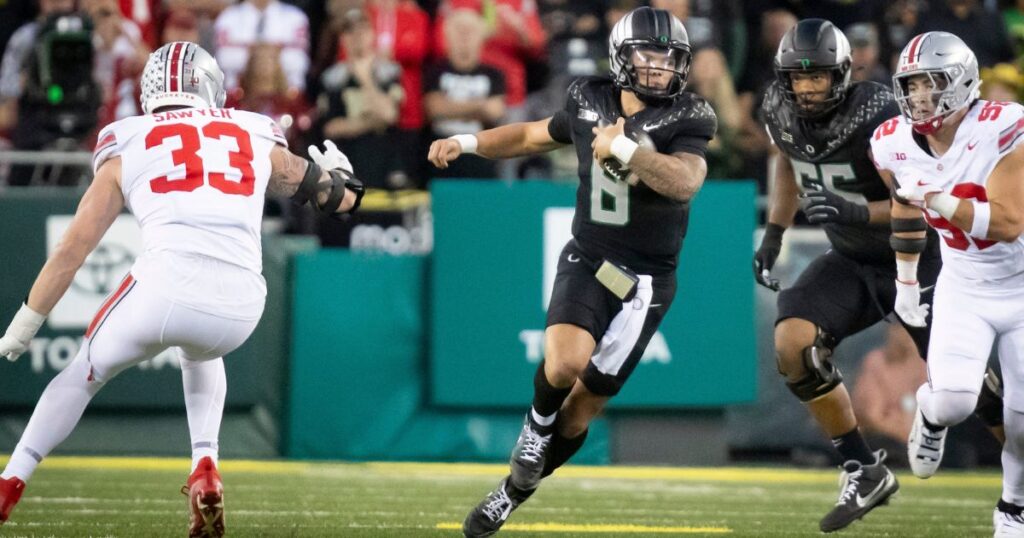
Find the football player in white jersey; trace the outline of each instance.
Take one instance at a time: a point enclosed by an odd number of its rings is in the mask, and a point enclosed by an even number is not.
[[[910,325],[923,325],[929,309],[920,303],[921,288],[917,282],[917,259],[924,242],[924,223],[914,227],[909,220],[922,216],[942,237],[943,267],[934,289],[932,335],[928,355],[929,382],[921,387],[917,395],[919,410],[907,445],[913,474],[926,479],[938,469],[948,427],[966,419],[975,408],[993,343],[997,341],[1005,388],[1004,416],[1003,491],[993,516],[997,536],[1024,536],[1024,385],[1024,224],[1024,107],[1014,103],[984,101],[978,98],[979,76],[976,55],[956,36],[943,32],[928,32],[912,39],[900,56],[893,84],[902,115],[879,125],[872,139],[872,152],[879,168],[897,187],[891,216],[909,223],[892,235],[898,264],[896,313]]]
[[[145,248],[116,292],[107,299],[88,328],[79,354],[46,388],[0,479],[0,524],[7,520],[38,463],[71,433],[92,397],[116,374],[169,348],[175,348],[180,359],[193,455],[193,471],[186,484],[191,515],[190,536],[221,536],[224,530],[222,485],[216,468],[219,431],[226,387],[222,357],[244,343],[262,315],[266,290],[262,275],[260,229],[265,191],[288,196],[329,216],[356,210],[362,195],[362,185],[354,178],[347,158],[328,142],[326,155],[311,146],[314,163],[291,153],[279,129],[264,115],[224,108],[224,75],[211,55],[194,43],[174,42],[152,53],[143,72],[141,104],[146,114],[112,123],[101,131],[94,157],[94,176],[61,243],[50,256],[0,342],[0,356],[16,361],[71,283],[76,272],[121,211],[127,207],[140,223]]]

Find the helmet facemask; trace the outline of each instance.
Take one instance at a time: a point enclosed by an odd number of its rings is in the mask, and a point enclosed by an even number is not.
[[[683,43],[671,42],[664,45],[656,45],[647,40],[628,40],[620,45],[616,52],[616,60],[621,67],[616,80],[619,86],[633,92],[639,96],[656,99],[670,99],[679,95],[685,87],[691,60],[689,46]]]
[[[850,70],[848,62],[844,64],[832,67],[822,67],[807,69],[797,69],[776,67],[775,72],[783,93],[783,98],[791,107],[797,116],[809,119],[817,119],[825,116],[836,108],[845,97],[846,91],[849,86]],[[819,101],[803,101],[794,89],[793,82],[793,73],[808,73],[823,72],[831,75],[831,83],[825,92],[825,98]]]
[[[933,71],[913,71],[906,73],[902,73],[894,77],[894,86],[897,102],[902,114],[912,125],[914,130],[920,134],[927,135],[933,134],[940,129],[945,118],[963,108],[967,103],[959,102],[955,86],[946,72],[942,70]],[[915,102],[920,102],[923,98],[930,98],[932,113],[925,116],[921,114],[915,114]],[[911,88],[912,80],[915,86],[912,94]],[[919,88],[923,84],[924,89]]]

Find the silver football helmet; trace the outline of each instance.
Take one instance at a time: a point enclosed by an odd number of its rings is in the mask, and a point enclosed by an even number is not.
[[[893,81],[895,95],[901,111],[905,118],[912,123],[914,130],[921,134],[932,134],[940,128],[945,117],[966,107],[979,97],[981,81],[976,56],[962,40],[951,33],[935,31],[915,36],[904,49],[899,58]],[[911,78],[920,75],[928,76],[932,86],[931,97],[936,108],[934,114],[926,118],[915,119],[908,84]]]
[[[224,74],[213,57],[199,45],[189,42],[171,42],[151,53],[142,74],[141,105],[144,112],[149,114],[160,108],[168,106],[181,106],[195,108],[209,107],[218,108],[224,105],[226,94],[224,86]]]

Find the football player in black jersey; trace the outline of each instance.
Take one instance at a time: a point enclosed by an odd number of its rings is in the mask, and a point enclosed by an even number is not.
[[[843,481],[838,502],[819,524],[822,532],[840,530],[884,502],[899,488],[895,476],[884,466],[885,451],[872,452],[860,432],[840,371],[831,361],[832,350],[844,339],[878,322],[892,312],[896,295],[893,250],[921,252],[920,282],[923,290],[934,286],[941,264],[936,236],[930,229],[926,238],[912,243],[892,233],[923,232],[927,228],[922,218],[890,219],[890,188],[879,175],[870,156],[869,140],[878,125],[900,113],[890,88],[873,82],[850,83],[850,46],[845,36],[830,22],[820,19],[803,19],[782,37],[775,59],[776,81],[767,89],[761,112],[778,153],[770,193],[770,204],[763,242],[753,258],[756,282],[778,292],[780,285],[770,274],[781,247],[783,232],[793,223],[797,209],[802,209],[810,223],[822,225],[833,248],[813,261],[793,286],[779,292],[775,339],[778,368],[790,390],[802,401],[842,455],[847,480]],[[1002,425],[1002,400],[988,387],[977,414],[991,426]],[[923,358],[927,353],[929,329],[905,325]],[[931,295],[926,293],[922,300],[930,304]]]
[[[681,22],[665,10],[642,7],[629,12],[613,29],[609,39],[611,78],[585,77],[571,83],[565,108],[546,120],[504,126],[433,142],[427,159],[442,169],[464,152],[491,158],[507,158],[544,152],[573,143],[578,155],[580,180],[571,240],[561,253],[546,323],[545,358],[536,372],[533,404],[511,456],[511,472],[467,517],[462,528],[466,536],[488,536],[497,531],[515,508],[534,492],[542,479],[568,460],[582,446],[589,424],[632,373],[672,301],[676,290],[675,270],[686,229],[690,202],[702,185],[706,173],[705,150],[717,127],[713,109],[700,97],[684,91],[691,57],[687,34]]]

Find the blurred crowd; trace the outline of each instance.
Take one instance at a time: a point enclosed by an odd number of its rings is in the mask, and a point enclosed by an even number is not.
[[[772,60],[781,35],[801,17],[825,17],[845,30],[853,47],[854,79],[887,83],[897,55],[912,35],[939,29],[958,34],[975,52],[983,68],[983,97],[1000,100],[1019,100],[1022,90],[1021,59],[1024,52],[1024,0],[505,0],[7,0],[0,4],[0,43],[4,43],[0,73],[0,146],[28,150],[89,150],[99,127],[120,118],[138,114],[139,75],[150,51],[171,40],[195,41],[214,53],[227,77],[228,105],[273,116],[295,148],[330,138],[350,156],[362,179],[371,187],[387,189],[424,188],[433,177],[575,179],[575,159],[571,149],[536,158],[495,162],[466,157],[444,172],[427,167],[426,149],[434,138],[473,132],[502,123],[545,118],[564,104],[566,85],[576,76],[604,74],[607,70],[607,30],[629,10],[644,4],[669,10],[685,23],[694,53],[688,89],[708,98],[718,115],[720,128],[708,155],[710,179],[753,178],[764,183],[768,138],[755,117],[761,93],[773,79]],[[11,186],[47,182],[30,168],[14,168],[7,176]]]

